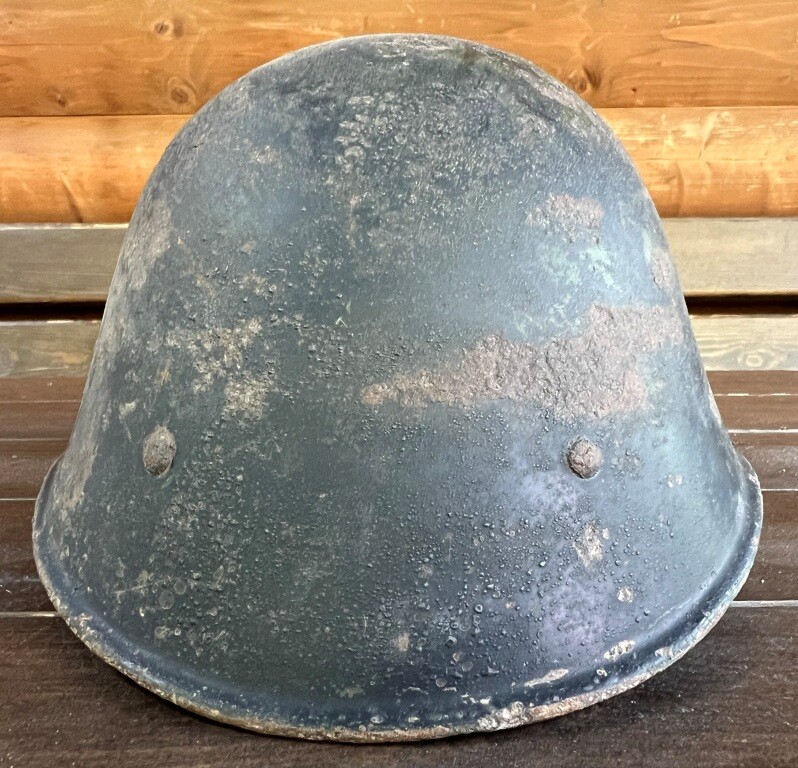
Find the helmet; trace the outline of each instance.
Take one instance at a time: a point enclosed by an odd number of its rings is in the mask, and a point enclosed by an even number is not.
[[[40,490],[34,527],[37,564],[56,608],[90,649],[148,689],[203,715],[267,733],[357,741],[409,740],[504,728],[567,713],[630,688],[672,663],[708,632],[740,587],[753,560],[761,523],[761,497],[753,470],[734,451],[715,409],[659,220],[635,169],[605,124],[574,94],[525,61],[470,42],[431,36],[389,35],[347,39],[298,51],[247,74],[206,105],[171,143],[144,190],[124,241],[73,436]]]

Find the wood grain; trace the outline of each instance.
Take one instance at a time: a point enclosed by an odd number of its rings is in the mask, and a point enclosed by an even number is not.
[[[35,377],[65,375],[84,375],[88,369],[100,321],[57,320],[53,321],[14,321],[0,322],[0,377],[9,376]]]
[[[126,229],[124,225],[40,225],[0,225],[0,303],[65,302],[101,302],[105,300]]]
[[[4,222],[111,222],[128,220],[146,180],[169,142],[185,121],[185,116],[164,116],[57,118],[0,118],[0,219]]]
[[[732,434],[732,440],[737,448],[753,466],[758,476],[763,489],[787,491],[798,490],[798,432],[785,433],[781,432],[751,433],[738,433]]]
[[[0,618],[0,689],[14,694],[0,697],[0,718],[6,763],[34,768],[73,764],[113,765],[119,768],[144,765],[207,766],[318,768],[347,765],[389,768],[393,766],[479,768],[491,766],[534,766],[538,768],[660,768],[664,765],[727,768],[793,768],[798,758],[798,644],[793,637],[798,611],[792,607],[732,607],[707,638],[679,662],[632,691],[566,717],[510,731],[415,744],[366,746],[319,744],[256,735],[213,723],[185,712],[144,691],[92,655],[56,618]]]
[[[691,316],[693,328],[704,365],[709,370],[737,370],[798,369],[798,314],[752,314],[748,315],[700,314]]]
[[[662,216],[798,216],[798,106],[786,107],[735,108],[605,109],[600,112],[631,154]],[[187,118],[181,114],[160,116],[15,118],[0,118],[0,223],[35,222],[127,222],[145,181],[167,145]]]
[[[764,370],[773,369],[798,370],[798,314],[742,315],[695,315],[691,317],[699,351],[707,370]],[[62,321],[14,321],[0,322],[0,376],[79,376],[87,373],[98,328],[98,321],[66,320]]]
[[[798,296],[798,219],[788,218],[757,219],[669,218],[662,221],[687,298],[718,298],[734,296],[779,297]],[[0,225],[0,303],[59,302],[104,302],[126,229],[125,224],[65,225],[32,224],[28,225]]]
[[[0,115],[56,115],[190,113],[226,85],[254,67],[296,48],[345,36],[386,32],[422,32],[453,35],[483,42],[533,60],[598,107],[798,104],[798,47],[798,8],[792,0],[755,0],[731,5],[724,0],[689,0],[642,3],[637,0],[539,0],[533,4],[522,0],[414,0],[400,3],[383,0],[351,0],[346,4],[307,0],[300,5],[286,0],[237,0],[149,0],[144,3],[104,3],[79,0],[6,0],[0,11]]]
[[[21,378],[0,378],[0,440],[55,439],[67,439],[71,433],[82,394],[83,377],[55,379],[49,387],[43,386],[40,378]],[[781,392],[745,394],[716,392],[715,399],[726,428],[734,433],[745,433],[798,431],[798,394],[789,394]],[[764,373],[760,372],[738,371],[733,373],[735,383],[728,385],[735,390],[751,389],[749,382],[754,383]],[[794,372],[778,372],[789,375],[784,384],[772,389],[798,389],[798,375]]]
[[[793,296],[798,294],[798,218],[666,218],[663,223],[673,257],[676,263],[684,293],[687,297],[770,296]]]

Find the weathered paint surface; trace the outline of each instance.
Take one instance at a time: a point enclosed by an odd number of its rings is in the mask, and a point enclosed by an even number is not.
[[[387,36],[342,41],[299,52],[252,72],[205,107],[172,142],[143,195],[124,242],[73,439],[41,490],[34,531],[38,567],[58,609],[90,648],[140,683],[188,709],[263,732],[358,741],[406,740],[509,727],[572,711],[627,689],[673,662],[706,632],[741,585],[755,552],[762,511],[755,478],[735,453],[714,409],[659,222],[639,177],[605,125],[575,96],[529,64],[483,47],[446,38]]]

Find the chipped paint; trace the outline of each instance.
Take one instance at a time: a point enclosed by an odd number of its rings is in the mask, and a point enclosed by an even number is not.
[[[529,680],[524,683],[524,688],[531,688],[558,680],[564,677],[568,674],[569,670],[565,668],[558,668],[553,670],[540,677]]]
[[[613,646],[604,653],[604,657],[606,660],[613,661],[617,660],[621,656],[629,653],[635,648],[635,642],[631,640],[623,640]]]
[[[585,526],[578,540],[573,543],[573,547],[576,551],[582,564],[586,567],[590,567],[602,559],[604,548],[602,537],[598,528],[592,521]]]

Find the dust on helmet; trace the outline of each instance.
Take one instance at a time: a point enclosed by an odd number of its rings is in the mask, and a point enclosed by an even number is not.
[[[35,550],[40,573],[59,612],[90,649],[144,686],[192,711],[263,732],[345,740],[406,740],[504,728],[567,713],[626,690],[669,665],[706,634],[739,589],[751,565],[762,520],[757,477],[733,449],[714,406],[657,214],[631,162],[604,123],[575,95],[529,63],[483,46],[444,37],[389,35],[342,40],[292,53],[244,76],[204,107],[170,144],[141,197],[124,242],[74,433],[40,493],[35,520]]]

